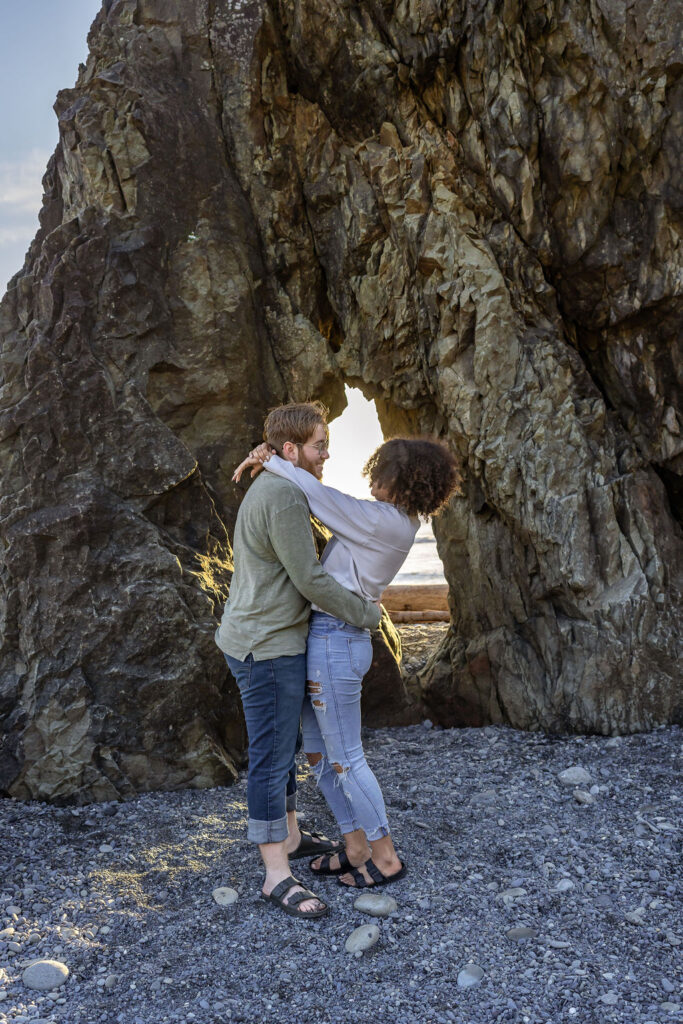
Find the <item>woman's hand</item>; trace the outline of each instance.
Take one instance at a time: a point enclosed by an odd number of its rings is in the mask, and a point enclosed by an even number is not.
[[[254,478],[258,473],[262,471],[264,462],[268,460],[275,451],[266,443],[262,443],[250,452],[248,457],[241,462],[234,472],[232,478],[232,482],[239,482],[245,469],[251,466],[251,478]]]

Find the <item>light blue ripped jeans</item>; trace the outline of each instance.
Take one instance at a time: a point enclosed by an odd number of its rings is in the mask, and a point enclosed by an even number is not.
[[[361,741],[361,696],[362,680],[372,661],[372,647],[369,630],[355,627],[326,613],[314,611],[310,621],[307,648],[307,698],[304,702],[302,719],[304,751],[308,754],[321,753],[322,759],[313,768],[318,785],[344,834],[363,828],[369,841],[380,839],[389,834],[385,804],[377,781],[366,760]]]

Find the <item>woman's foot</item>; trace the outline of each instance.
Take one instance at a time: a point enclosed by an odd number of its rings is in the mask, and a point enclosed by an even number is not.
[[[355,868],[359,867],[369,859],[371,855],[371,851],[369,847],[365,849],[357,850],[349,850],[348,847],[343,851],[329,856],[329,864],[327,856],[316,857],[310,862],[309,866],[314,873],[329,874],[338,874],[345,867],[349,864]],[[344,853],[347,863],[340,862],[341,853]],[[320,871],[324,864],[325,871]]]
[[[338,883],[349,888],[370,888],[388,884],[401,878],[406,874],[405,864],[395,855],[376,864],[373,858],[368,858],[362,865],[354,865],[354,871],[339,875]]]

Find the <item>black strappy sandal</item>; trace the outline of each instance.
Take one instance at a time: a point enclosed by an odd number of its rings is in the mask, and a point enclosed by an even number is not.
[[[309,867],[314,875],[329,876],[338,875],[355,870],[349,860],[343,847],[340,851],[334,851],[322,857],[319,867],[313,867],[313,862],[319,858],[315,857],[309,863]],[[335,868],[330,867],[332,856],[339,855],[340,868]]]
[[[407,875],[407,866],[401,861],[401,869],[389,876],[384,875],[370,858],[363,865],[372,879],[372,882],[368,882],[359,869],[353,868],[348,872],[354,879],[355,885],[350,885],[346,883],[342,882],[340,878],[337,879],[338,884],[347,889],[355,889],[374,888],[380,886],[386,885],[399,880]]]
[[[300,841],[296,849],[288,855],[290,860],[299,859],[325,853],[336,853],[343,849],[343,842],[336,842],[321,834],[316,832],[308,832],[304,830],[300,830]]]
[[[294,876],[290,876],[276,885],[270,894],[261,893],[261,897],[264,901],[272,903],[291,916],[303,919],[318,919],[329,912],[329,906],[316,895],[304,887],[302,891],[294,893],[286,903],[283,898],[293,887],[302,885]],[[305,911],[300,908],[299,904],[313,898],[323,905],[320,909]]]

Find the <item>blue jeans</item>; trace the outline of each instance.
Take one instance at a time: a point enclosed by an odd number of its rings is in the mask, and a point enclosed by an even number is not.
[[[256,661],[251,654],[244,662],[225,654],[227,663],[240,691],[249,741],[249,758],[247,788],[248,822],[248,839],[258,844],[280,842],[288,837],[287,811],[296,810],[296,771],[295,756],[301,746],[300,722],[306,682],[306,654]]]
[[[344,834],[363,828],[369,841],[389,835],[386,811],[380,787],[366,760],[361,741],[361,712],[360,708],[362,681],[372,662],[372,646],[369,631],[353,626],[325,613],[313,612],[310,620],[307,649],[307,695],[303,710],[303,730],[304,748],[307,754],[321,753],[322,758],[314,767],[318,785]]]

